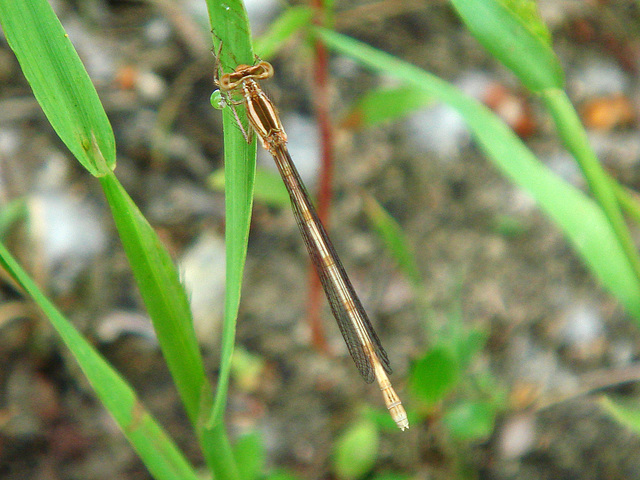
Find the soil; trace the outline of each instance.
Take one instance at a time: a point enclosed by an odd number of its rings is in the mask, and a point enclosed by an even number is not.
[[[390,357],[394,371],[392,379],[409,409],[415,412],[408,386],[411,368],[456,320],[463,330],[483,332],[488,341],[471,361],[461,386],[417,419],[408,432],[383,429],[372,477],[393,473],[399,478],[578,479],[640,478],[640,439],[611,418],[601,406],[602,393],[633,401],[638,397],[640,338],[636,322],[598,283],[557,227],[538,210],[532,200],[497,171],[455,120],[442,129],[447,113],[417,114],[365,129],[339,127],[354,103],[370,88],[395,85],[345,58],[331,56],[331,108],[336,127],[331,236]],[[208,186],[207,175],[223,166],[221,113],[211,108],[213,60],[206,18],[191,4],[167,8],[163,2],[58,2],[56,10],[88,69],[114,128],[118,150],[117,175],[176,259],[183,259],[202,238],[224,239],[224,196]],[[41,113],[8,45],[0,42],[0,200],[6,213],[14,201],[24,202],[29,218],[21,216],[4,235],[6,243],[62,310],[125,377],[195,465],[202,466],[202,458],[154,338],[98,183],[69,154]],[[289,209],[255,202],[237,337],[238,348],[252,367],[233,377],[226,420],[232,440],[256,430],[265,442],[267,471],[283,468],[302,478],[337,478],[331,463],[336,440],[353,422],[383,408],[377,388],[360,380],[326,305],[321,312],[327,343],[324,349],[312,346],[308,317],[308,258]],[[4,277],[0,290],[0,471],[1,479],[142,479],[151,478],[42,314]],[[584,182],[558,140],[544,107],[476,43],[446,1],[337,1],[335,29],[403,59],[469,91],[507,118],[531,150],[553,170],[584,189]],[[589,128],[590,137],[606,169],[630,189],[640,186],[637,110],[640,103],[640,8],[636,1],[538,1],[567,77],[567,90]],[[273,61],[277,76],[265,86],[281,112],[293,145],[292,122],[312,121],[311,50],[303,36],[294,37]],[[449,436],[442,419],[457,401],[488,396],[477,379],[489,379],[501,401],[491,433],[469,442]],[[366,196],[377,199],[402,227],[424,282],[414,289],[368,221],[364,209]],[[204,281],[214,302],[198,321],[211,382],[217,381],[220,300],[216,296],[221,268]],[[295,161],[319,155],[303,145]],[[277,14],[275,10],[257,16],[268,24]],[[194,255],[205,272],[209,259]]]

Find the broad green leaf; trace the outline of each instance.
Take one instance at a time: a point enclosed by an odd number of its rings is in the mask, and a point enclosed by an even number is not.
[[[463,441],[485,440],[493,431],[495,423],[495,410],[493,406],[486,402],[479,402],[478,401],[461,403],[447,411],[443,417],[443,421],[452,436],[457,439]]]
[[[252,432],[239,438],[234,446],[234,453],[240,476],[244,480],[252,480],[261,478],[263,470],[265,466],[265,452],[262,438],[258,432]]]
[[[470,31],[483,46],[488,51],[508,68],[534,93],[549,88],[562,88],[564,84],[564,76],[561,66],[550,45],[548,37],[540,33],[546,30],[538,15],[533,14],[530,6],[515,6],[514,1],[486,0],[450,0]],[[529,9],[529,14],[523,13]]]
[[[340,123],[344,128],[358,129],[371,127],[389,121],[397,119],[433,103],[433,97],[420,89],[403,86],[391,88],[381,88],[366,92],[352,107]]]
[[[364,197],[365,212],[369,220],[383,241],[387,249],[404,273],[411,281],[416,286],[422,285],[422,277],[417,266],[415,256],[400,226],[394,218],[389,215],[376,200],[366,194]]]
[[[1,243],[0,245],[0,264],[23,289],[30,295],[47,316],[58,333],[77,361],[101,401],[113,417],[153,477],[158,480],[173,480],[178,478],[186,480],[198,480],[198,477],[181,453],[161,427],[143,406],[133,390],[122,378],[82,336],[75,328],[55,307],[44,295]]]
[[[58,135],[80,163],[94,176],[103,176],[115,168],[115,141],[111,126],[93,85],[65,31],[46,0],[17,1],[13,0],[0,0],[0,22],[4,33],[21,66],[22,70],[46,116]]]
[[[315,29],[329,46],[354,58],[373,69],[401,80],[412,86],[423,89],[454,108],[463,116],[480,147],[491,161],[508,177],[532,196],[538,204],[557,224],[565,233],[583,259],[606,288],[618,297],[629,313],[640,320],[640,284],[607,219],[598,205],[577,189],[561,179],[540,162],[536,158],[504,123],[485,107],[442,80],[416,67],[355,40],[327,30]]]
[[[295,6],[286,9],[281,16],[271,23],[268,31],[255,40],[255,50],[261,59],[268,60],[272,58],[279,50],[297,31],[310,24],[313,14],[312,9],[305,6]]]
[[[348,428],[337,440],[334,448],[333,465],[333,469],[338,479],[345,480],[355,480],[364,477],[375,465],[378,453],[379,433],[374,423],[366,420],[362,420]]]
[[[455,386],[458,381],[460,374],[459,366],[452,352],[447,348],[438,346],[431,349],[424,355],[414,363],[411,371],[409,385],[414,396],[430,406],[442,400],[447,393]]]

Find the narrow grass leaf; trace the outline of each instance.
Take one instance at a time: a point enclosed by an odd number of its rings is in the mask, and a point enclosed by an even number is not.
[[[231,362],[235,340],[235,331],[248,241],[255,173],[256,142],[247,143],[238,126],[231,106],[227,106],[223,111],[224,155],[225,160],[226,258],[226,285],[220,373],[214,406],[207,424],[209,428],[221,424],[225,407],[231,369]],[[238,64],[252,64],[254,60],[248,20],[244,6],[240,0],[231,0],[223,2],[207,0],[207,4],[212,28],[214,47],[220,55],[219,60],[225,72],[233,71]],[[243,108],[237,108],[236,112],[246,133],[250,127]]]
[[[362,478],[372,470],[375,465],[378,453],[379,445],[379,434],[378,430],[373,422],[367,420],[363,420],[351,426],[344,432],[340,436],[336,441],[334,449],[333,462],[333,469],[338,479],[347,480],[355,480]]]
[[[205,377],[202,360],[196,338],[187,297],[170,257],[154,231],[112,173],[100,179],[123,245],[158,338],[159,343],[190,419],[195,426],[198,421],[203,392],[207,391],[208,382]]]
[[[414,87],[421,88],[456,109],[464,118],[481,148],[494,165],[519,186],[528,192],[565,233],[583,259],[606,288],[618,297],[629,313],[640,320],[640,283],[609,222],[597,204],[576,188],[561,179],[542,164],[509,128],[488,109],[442,80],[414,66],[348,37],[327,30],[317,29],[318,33],[329,46],[376,70],[399,79]]]
[[[364,198],[364,209],[368,219],[384,243],[388,252],[390,253],[402,271],[416,287],[422,285],[423,281],[416,262],[415,255],[410,246],[399,224],[375,199],[365,193]]]
[[[74,327],[55,307],[44,295],[5,248],[0,243],[0,264],[34,300],[47,316],[56,330],[79,364],[101,401],[113,417],[155,480],[173,480],[177,478],[188,480],[196,480],[200,478],[195,472],[161,427],[141,404],[134,391],[122,378],[82,336]]]
[[[535,5],[531,5],[530,0],[450,0],[470,31],[485,48],[516,75],[524,85],[535,93],[548,88],[562,88],[564,84],[564,74],[560,64],[550,45],[549,36],[544,25],[536,11]]]
[[[9,44],[16,55],[23,72],[46,116],[58,135],[80,163],[94,176],[104,175],[115,167],[115,141],[111,126],[93,85],[65,31],[46,0],[17,1],[13,0],[0,0],[0,23]]]
[[[433,97],[422,89],[404,86],[389,88],[379,88],[367,92],[355,103],[340,123],[342,127],[356,130],[370,127],[401,118],[433,103]]]
[[[295,6],[285,10],[282,15],[270,24],[268,31],[255,40],[254,45],[255,50],[260,58],[264,60],[270,60],[296,32],[309,25],[313,16],[313,12],[311,8],[304,6]]]

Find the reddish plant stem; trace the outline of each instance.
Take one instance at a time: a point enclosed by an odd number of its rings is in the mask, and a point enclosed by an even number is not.
[[[317,206],[318,214],[324,226],[328,230],[330,203],[333,195],[332,187],[333,169],[333,132],[329,110],[329,90],[328,53],[325,46],[317,38],[314,42],[313,93],[315,114],[319,132],[321,155],[321,166],[319,178],[317,198]],[[309,268],[308,320],[311,331],[313,345],[319,350],[328,351],[328,347],[321,319],[321,311],[323,303],[323,292],[319,278],[313,269]],[[312,0],[312,5],[316,13],[314,22],[319,25],[323,25],[325,13],[322,0]]]

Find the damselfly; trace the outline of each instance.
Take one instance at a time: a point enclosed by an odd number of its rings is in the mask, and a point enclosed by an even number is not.
[[[373,327],[319,218],[287,149],[287,137],[276,109],[271,101],[261,89],[257,81],[270,78],[273,74],[273,67],[267,62],[262,61],[253,66],[239,65],[234,72],[223,75],[215,80],[220,90],[226,97],[229,104],[244,104],[248,118],[264,147],[273,157],[290,196],[294,214],[309,254],[320,279],[334,316],[356,366],[367,383],[377,380],[383,395],[385,403],[393,419],[401,430],[409,427],[406,412],[387,375],[391,370],[388,358]],[[230,97],[232,93],[240,93],[242,100],[234,102]]]

